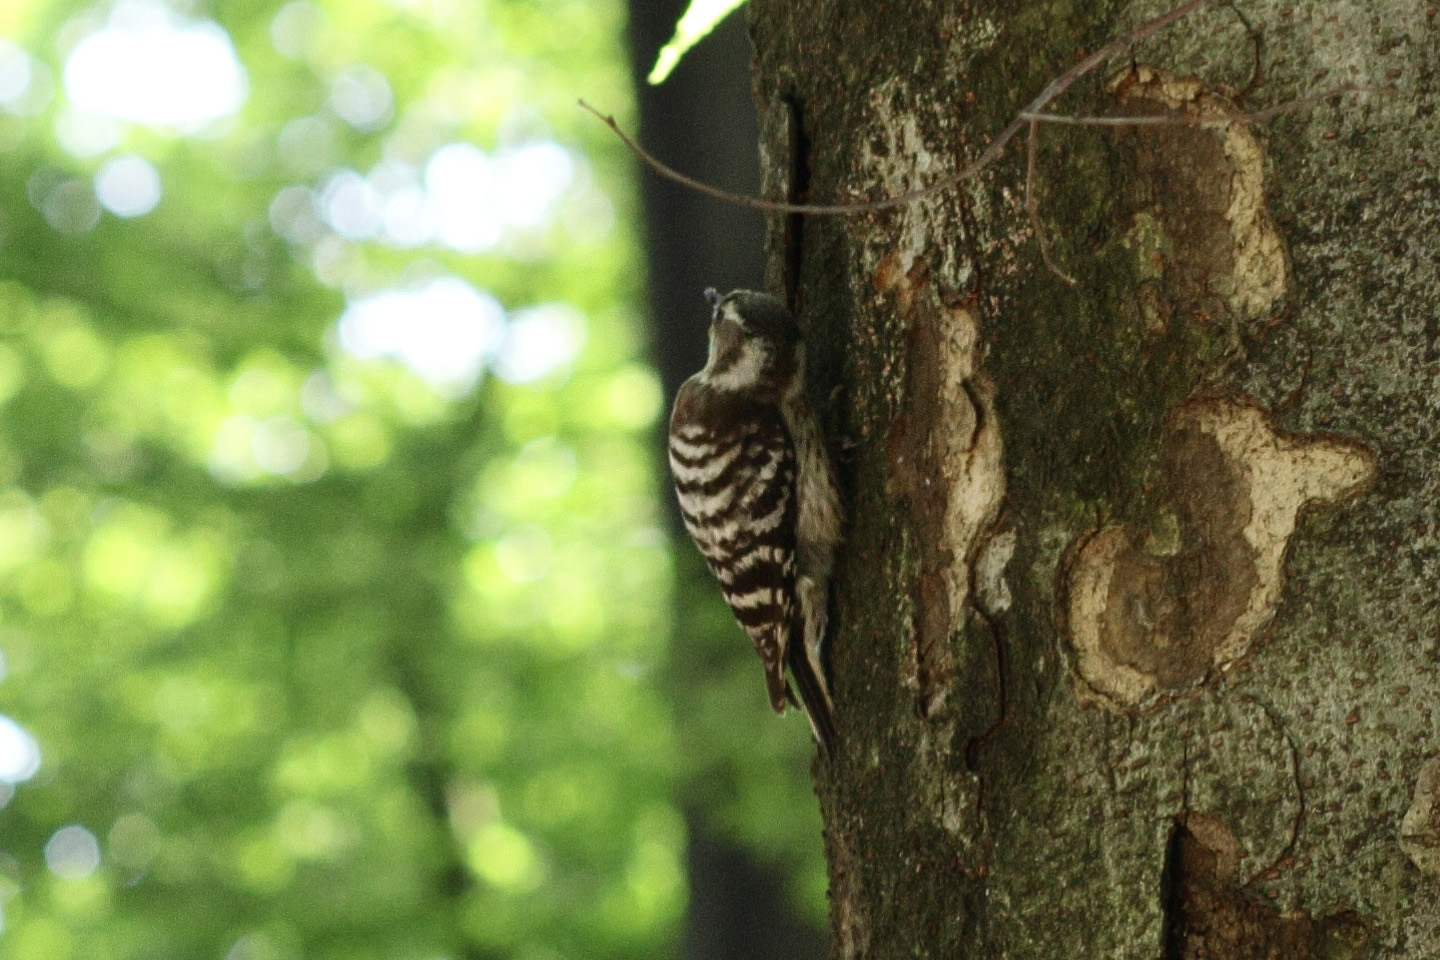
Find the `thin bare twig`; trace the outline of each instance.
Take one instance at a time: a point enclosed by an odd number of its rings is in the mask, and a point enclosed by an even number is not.
[[[1032,230],[1039,245],[1043,260],[1048,269],[1067,284],[1073,286],[1078,282],[1062,270],[1052,259],[1050,242],[1038,212],[1038,203],[1035,198],[1034,183],[1037,163],[1038,121],[1031,120],[1027,134],[1027,171],[1025,189],[1026,208]]]
[[[1039,113],[1077,81],[1120,51],[1149,37],[1215,0],[1190,0],[1182,5],[1143,24],[1130,34],[1111,41],[1056,78],[996,136],[979,156],[955,174],[923,188],[880,200],[833,204],[794,203],[768,200],[729,192],[704,183],[677,171],[658,160],[623,131],[612,115],[603,114],[581,99],[579,105],[602,121],[649,167],[660,176],[703,194],[734,204],[768,212],[813,215],[855,215],[900,207],[940,194],[979,174],[1000,156],[1011,139],[1031,122],[1026,115]]]
[[[1052,256],[1051,244],[1038,211],[1034,185],[1039,124],[1043,122],[1067,125],[1118,127],[1127,126],[1169,126],[1182,125],[1209,128],[1222,126],[1232,123],[1256,124],[1328,97],[1358,89],[1353,83],[1339,86],[1261,111],[1211,116],[1161,115],[1125,117],[1113,116],[1072,116],[1043,113],[1021,113],[1020,118],[1029,122],[1027,141],[1027,171],[1025,187],[1025,202],[1027,214],[1046,266],[1051,272],[1069,285],[1075,285],[1076,281],[1056,264]]]
[[[1354,84],[1347,83],[1263,110],[1250,112],[1207,116],[1161,115],[1121,116],[1078,116],[1026,111],[1019,114],[1020,119],[1034,123],[1042,122],[1063,125],[1121,127],[1123,126],[1187,126],[1210,127],[1223,126],[1231,123],[1258,124],[1336,95],[1357,91],[1362,89]]]

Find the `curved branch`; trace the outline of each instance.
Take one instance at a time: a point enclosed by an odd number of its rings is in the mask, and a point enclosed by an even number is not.
[[[599,118],[649,167],[660,176],[700,193],[733,204],[773,213],[850,216],[896,208],[938,195],[976,176],[1000,156],[1011,139],[1031,122],[1029,115],[1038,114],[1078,80],[1120,51],[1145,39],[1214,0],[1190,0],[1182,5],[1143,24],[1129,35],[1114,39],[1056,78],[998,134],[978,157],[955,174],[926,187],[881,200],[831,204],[794,203],[770,200],[729,192],[694,179],[662,163],[622,130],[612,115],[603,114],[582,99],[579,106]]]

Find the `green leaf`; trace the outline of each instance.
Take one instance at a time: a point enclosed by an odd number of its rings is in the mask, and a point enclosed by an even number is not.
[[[711,32],[717,24],[734,10],[743,4],[744,0],[691,0],[689,7],[678,22],[675,33],[671,40],[659,53],[655,64],[647,79],[652,86],[663,82],[678,64],[683,55],[692,47]]]

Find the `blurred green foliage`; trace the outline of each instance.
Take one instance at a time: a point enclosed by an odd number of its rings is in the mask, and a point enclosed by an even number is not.
[[[621,0],[221,0],[206,6],[37,0],[0,10],[0,248],[0,709],[15,725],[0,727],[0,956],[16,960],[516,957],[520,959],[672,956],[684,907],[685,808],[800,872],[799,892],[818,915],[824,889],[804,723],[770,720],[753,655],[687,551],[677,657],[670,657],[672,568],[656,434],[664,399],[645,358],[630,162],[607,132],[573,107],[579,92],[625,117],[631,106]],[[128,37],[111,81],[140,109],[127,73],[154,66],[153,95],[201,98],[210,62],[168,74],[152,40],[219,25],[243,73],[243,105],[202,119],[162,122],[104,113],[74,62],[94,36]],[[435,326],[434,304],[455,307],[452,326]]]

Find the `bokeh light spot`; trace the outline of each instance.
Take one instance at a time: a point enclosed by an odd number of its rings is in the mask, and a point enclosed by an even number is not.
[[[308,801],[297,800],[286,804],[281,810],[276,823],[277,836],[283,846],[299,860],[323,860],[332,857],[350,842],[350,832],[333,810],[326,806]]]
[[[74,587],[69,567],[53,557],[41,557],[30,564],[23,570],[16,583],[16,592],[26,611],[36,617],[52,617],[61,615],[70,610],[74,597]]]
[[[323,370],[317,370],[307,377],[300,391],[301,406],[307,416],[315,423],[324,424],[331,423],[354,412],[357,408],[356,401]]]
[[[24,364],[15,350],[0,344],[0,404],[4,404],[22,388],[25,382],[25,371]]]
[[[317,211],[314,193],[309,188],[292,184],[280,190],[272,200],[268,210],[268,217],[272,228],[280,236],[296,244],[307,245],[315,242],[324,232],[324,226]]]
[[[381,72],[369,66],[361,65],[346,69],[338,74],[332,82],[329,102],[332,110],[349,125],[364,133],[382,128],[392,114],[393,100],[390,84]]]
[[[70,53],[64,69],[64,85],[72,102],[84,110],[146,125],[194,131],[239,109],[247,94],[247,79],[226,31],[211,20],[179,25],[165,8],[151,3],[125,2],[116,7],[107,26],[80,41]]]
[[[388,242],[402,249],[421,245],[430,241],[439,227],[441,217],[428,194],[417,186],[403,186],[386,196],[383,213],[384,231]]]
[[[32,735],[8,716],[0,714],[0,782],[14,784],[30,780],[41,766],[41,751],[38,743]]]
[[[0,104],[8,106],[21,100],[30,86],[32,74],[31,59],[25,51],[8,40],[0,39]]]
[[[316,4],[307,0],[294,0],[281,8],[272,19],[270,29],[272,45],[281,55],[297,60],[307,57],[315,48],[324,30],[326,17],[324,10]]]
[[[495,192],[496,207],[503,220],[513,226],[525,229],[536,229],[548,223],[553,216],[555,206],[571,184],[574,174],[574,162],[567,150],[552,141],[540,141],[522,147],[505,157]]]
[[[554,218],[557,204],[575,180],[576,162],[567,149],[552,141],[542,139],[492,157],[470,143],[450,143],[435,151],[425,167],[425,188],[431,205],[440,220],[436,236],[441,244],[461,252],[477,253],[489,250],[501,241],[506,227],[529,231],[546,227]]]
[[[532,843],[523,833],[502,821],[497,820],[480,827],[471,838],[467,846],[468,861],[477,874],[493,886],[509,891],[522,892],[536,889],[544,879],[543,865]]]
[[[282,128],[277,143],[281,160],[288,172],[295,177],[308,178],[333,165],[339,155],[334,120],[320,116],[303,116],[290,121]]]
[[[425,168],[425,186],[440,213],[439,240],[444,245],[463,253],[480,253],[493,248],[501,238],[502,226],[493,208],[492,199],[493,168],[489,157],[477,147],[466,143],[455,143],[442,147],[434,153]]]
[[[115,158],[109,161],[96,173],[94,181],[95,192],[100,204],[115,215],[126,218],[138,217],[153,211],[161,197],[161,183],[159,173],[154,166],[142,157],[130,155]]]
[[[358,412],[335,422],[329,433],[330,448],[339,466],[355,470],[368,470],[384,462],[390,454],[390,435],[385,425],[373,414]]]
[[[55,122],[56,139],[66,151],[77,157],[88,157],[101,154],[115,147],[121,138],[119,124],[111,117],[79,110],[70,109],[62,112]]]
[[[225,956],[224,960],[282,960],[292,954],[283,953],[264,932],[253,932],[245,935],[237,939]]]
[[[98,868],[101,858],[100,846],[94,834],[84,826],[72,824],[55,831],[45,845],[44,854],[47,867],[57,876],[63,879],[79,879],[89,876]]]
[[[340,235],[351,240],[362,240],[372,237],[380,227],[382,197],[368,180],[352,170],[342,170],[331,177],[321,193],[321,207],[330,226]]]
[[[304,466],[310,455],[312,442],[309,431],[288,416],[270,417],[257,424],[251,439],[252,450],[256,464],[267,473],[285,475],[296,473]]]
[[[338,321],[339,344],[349,354],[363,359],[394,358],[408,366],[433,387],[444,389],[467,388],[475,382],[486,358],[495,352],[504,337],[503,309],[494,298],[456,277],[441,277],[416,288],[384,291],[353,301]]]
[[[518,312],[508,326],[503,344],[495,362],[495,371],[500,378],[512,383],[527,383],[548,375],[569,364],[578,354],[584,339],[585,327],[583,317],[569,305],[546,304]]]
[[[523,503],[533,499],[547,499],[561,496],[570,489],[579,473],[574,450],[554,437],[542,437],[528,443],[520,452],[507,472],[509,483],[504,495],[509,503]]]
[[[82,389],[92,386],[105,371],[108,361],[105,344],[89,326],[80,322],[71,322],[48,334],[42,342],[42,352],[48,371],[57,382],[71,389]]]
[[[550,536],[538,526],[527,524],[518,527],[506,533],[495,545],[495,560],[500,572],[515,583],[530,583],[543,578],[550,568],[553,556],[553,546]]]
[[[0,573],[6,573],[28,560],[44,548],[49,539],[49,525],[29,497],[21,491],[13,489],[0,493]]]
[[[49,69],[41,62],[30,56],[27,52],[10,41],[0,38],[0,106],[12,114],[31,115],[41,112],[49,103],[53,92],[53,80]]]
[[[51,227],[61,234],[74,235],[88,232],[99,222],[100,208],[89,182],[69,177],[56,183],[44,196],[40,203],[40,210]]]

